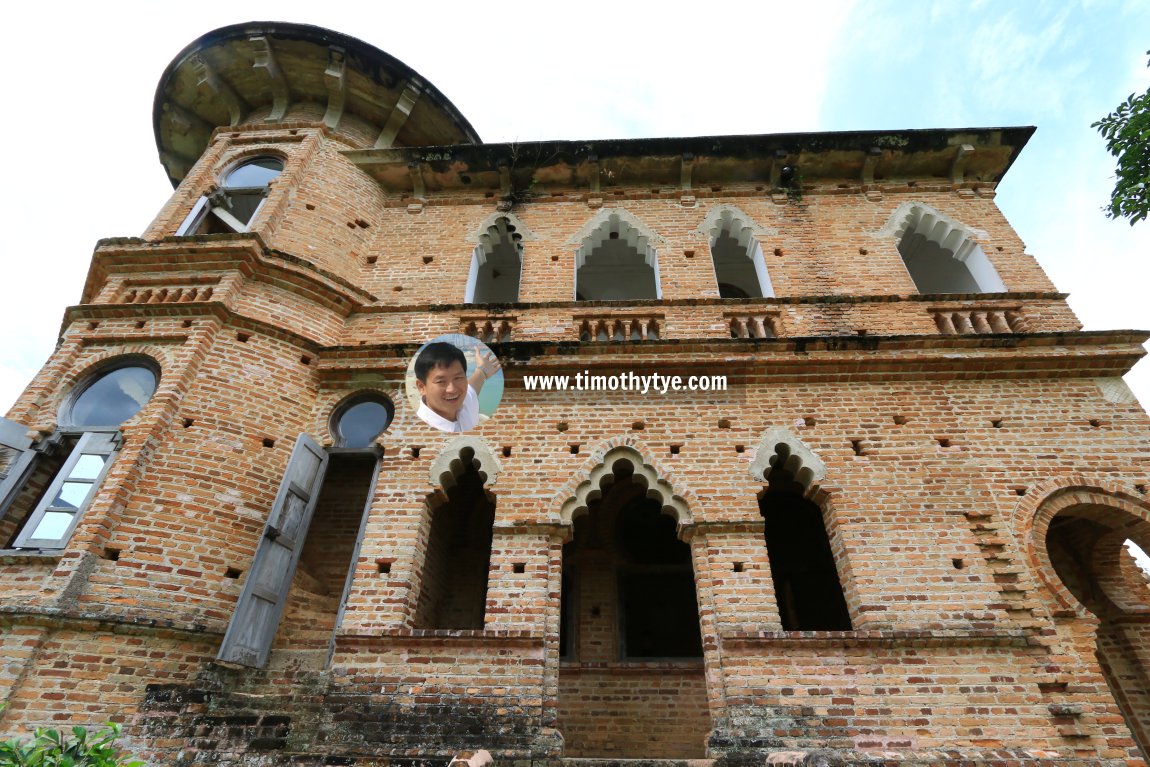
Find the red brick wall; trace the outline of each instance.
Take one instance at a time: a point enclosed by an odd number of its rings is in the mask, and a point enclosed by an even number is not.
[[[1035,508],[1059,481],[1103,487],[1110,498],[1147,513],[1148,416],[1108,384],[1142,353],[1134,336],[1087,335],[986,193],[961,195],[937,185],[885,189],[881,200],[813,188],[800,203],[778,204],[749,186],[699,193],[697,206],[635,188],[607,198],[656,233],[664,302],[647,307],[573,303],[575,234],[600,209],[581,192],[535,199],[514,209],[525,230],[522,305],[507,309],[515,324],[503,355],[508,387],[496,416],[474,432],[500,464],[482,467],[496,512],[484,594],[480,576],[449,587],[483,607],[482,627],[439,631],[419,612],[420,590],[437,589],[428,498],[444,492],[430,468],[449,440],[418,420],[401,392],[405,364],[418,344],[486,312],[461,306],[475,235],[496,209],[481,195],[433,196],[414,214],[340,154],[344,139],[314,127],[223,130],[142,240],[109,241],[98,247],[84,305],[66,315],[63,342],[8,416],[49,435],[61,402],[86,373],[121,353],[149,354],[162,370],[153,401],[123,427],[125,444],[65,552],[0,554],[3,730],[17,732],[51,721],[132,720],[129,737],[161,762],[186,748],[245,764],[288,736],[265,734],[289,726],[297,753],[446,757],[464,748],[491,747],[501,759],[556,757],[561,731],[570,755],[695,756],[703,754],[760,762],[771,751],[835,748],[845,754],[893,752],[906,763],[935,763],[957,753],[998,765],[1014,760],[1139,764],[1122,711],[1145,733],[1146,703],[1131,693],[1117,703],[1095,656],[1098,621],[1059,604],[1032,551]],[[570,534],[559,513],[611,445],[632,444],[688,511],[679,534],[690,543],[704,637],[703,666],[651,668],[617,661],[611,599],[578,632],[580,648],[604,653],[591,669],[563,665],[558,656],[562,543]],[[362,506],[351,494],[318,517],[268,671],[239,673],[209,665],[238,598],[297,434],[326,439],[332,407],[362,388],[386,392],[396,403],[358,557],[348,562]],[[826,476],[808,492],[824,515],[855,631],[813,636],[781,632],[756,498],[765,484],[749,472],[764,433],[786,427],[826,464]],[[1013,295],[991,300],[923,301],[914,290],[892,239],[876,235],[902,201],[924,202],[970,227]],[[268,151],[287,157],[251,234],[168,240],[199,195],[239,157]],[[777,299],[719,301],[702,221],[717,204],[733,204],[769,232],[760,238]],[[727,373],[728,391],[658,395],[527,392],[523,374],[587,370],[608,373]],[[1032,335],[940,337],[931,309],[1018,312]],[[660,343],[578,343],[579,323],[606,317],[659,322]],[[193,739],[206,703],[248,734],[211,748]],[[210,298],[142,303],[127,300],[134,285],[181,286],[215,285]],[[731,341],[732,316],[776,314],[780,339]],[[1147,659],[1113,652],[1102,640],[1110,680],[1144,675]],[[347,565],[355,574],[328,669],[325,650]],[[605,699],[622,713],[609,721],[595,708]],[[1140,637],[1140,614],[1127,617],[1122,629]]]

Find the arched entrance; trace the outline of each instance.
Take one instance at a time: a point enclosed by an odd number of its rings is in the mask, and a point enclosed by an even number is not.
[[[1098,620],[1094,652],[1115,700],[1144,755],[1150,753],[1150,578],[1137,561],[1133,552],[1150,550],[1150,516],[1144,508],[1097,493],[1072,493],[1044,505],[1035,523],[1035,552],[1042,574],[1068,613],[1090,614]]]
[[[573,533],[563,552],[558,718],[567,757],[632,758],[703,758],[704,742],[711,727],[707,701],[698,607],[690,546],[679,536],[679,516],[647,476],[637,452],[625,449],[609,452],[600,471],[593,472],[597,486],[584,495],[572,518]]]

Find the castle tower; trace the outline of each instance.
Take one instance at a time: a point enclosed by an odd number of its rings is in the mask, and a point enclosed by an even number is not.
[[[80,304],[66,313],[60,346],[0,425],[0,693],[2,730],[122,721],[127,747],[158,765],[446,764],[451,758],[577,766],[590,759],[707,760],[723,764],[1138,765],[1150,746],[1150,584],[1129,551],[1150,548],[1150,421],[1120,378],[1143,353],[1144,332],[1086,332],[995,205],[995,189],[1033,131],[1026,127],[486,144],[444,95],[403,63],[358,40],[311,26],[258,23],[221,28],[188,45],[161,76],[155,103],[156,146],[176,191],[143,235],[99,242]],[[503,363],[503,401],[477,428],[448,435],[424,423],[406,389],[410,361],[424,342],[451,333],[483,340]]]

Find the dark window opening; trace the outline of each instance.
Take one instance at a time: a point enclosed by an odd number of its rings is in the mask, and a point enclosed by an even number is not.
[[[575,617],[573,613],[576,601],[574,591],[578,580],[574,565],[563,567],[561,579],[561,592],[559,646],[559,655],[562,660],[573,660],[575,656],[574,650],[575,641],[572,635],[574,629]],[[564,544],[564,561],[568,556],[569,548],[574,544],[570,543]]]
[[[639,496],[626,504],[619,513],[616,523],[617,549],[616,563],[619,581],[621,631],[623,639],[622,656],[632,658],[685,658],[702,656],[702,646],[689,545],[677,538],[675,519],[662,513],[658,501]]]
[[[368,504],[376,467],[376,456],[370,453],[359,454],[349,453],[331,455],[291,585],[284,616],[273,646],[294,649],[319,649],[327,647],[334,631],[348,578],[353,565],[361,524]]]
[[[768,476],[768,487],[759,498],[760,512],[764,518],[764,532],[779,611],[784,631],[851,630],[851,620],[820,508],[802,496],[802,488],[787,472],[775,469]]]
[[[415,628],[434,629],[483,629],[495,507],[494,499],[484,490],[482,478],[473,466],[457,478],[457,484],[448,491],[446,501],[434,503],[421,577],[421,588],[414,621]]]
[[[702,644],[690,546],[677,538],[675,518],[663,513],[658,501],[646,497],[646,484],[632,480],[633,467],[626,461],[616,463],[613,482],[601,498],[589,506],[588,513],[575,519],[572,541],[564,546],[560,652],[563,659],[585,663],[615,662],[621,660],[702,658]]]

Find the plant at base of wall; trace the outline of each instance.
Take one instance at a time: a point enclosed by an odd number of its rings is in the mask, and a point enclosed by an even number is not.
[[[55,729],[37,728],[31,741],[22,741],[15,739],[0,741],[0,767],[144,767],[144,762],[124,757],[115,743],[121,732],[120,724],[109,723],[94,733],[90,733],[84,727],[76,726],[71,729],[71,737]]]

